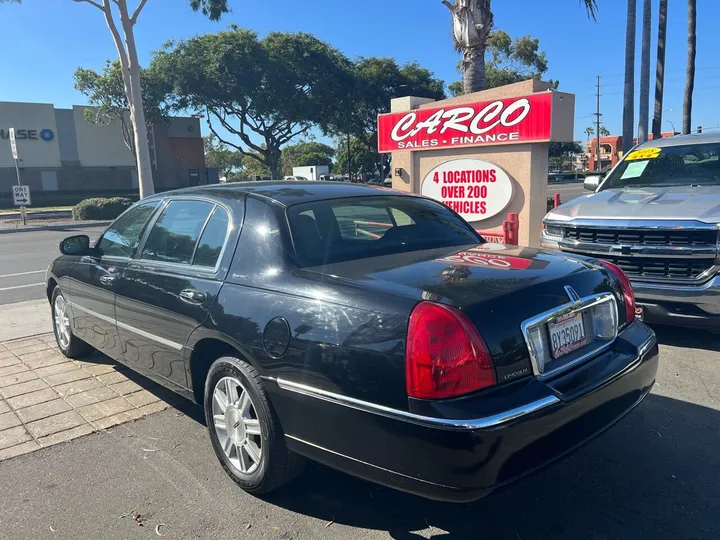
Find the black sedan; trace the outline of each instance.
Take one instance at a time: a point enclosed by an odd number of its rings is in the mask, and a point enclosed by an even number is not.
[[[460,502],[477,499],[573,450],[623,417],[646,396],[655,381],[659,351],[653,332],[634,317],[634,301],[629,282],[620,269],[609,264],[536,250],[487,243],[454,212],[434,200],[352,184],[256,182],[186,189],[145,198],[119,217],[91,247],[87,236],[73,236],[61,242],[61,256],[50,265],[46,281],[58,345],[66,356],[75,357],[97,349],[204,407],[211,443],[224,469],[244,490],[261,495],[283,485],[298,473],[305,457],[376,482],[431,498]]]

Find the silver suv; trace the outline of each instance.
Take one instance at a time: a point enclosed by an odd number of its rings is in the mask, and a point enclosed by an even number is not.
[[[542,245],[548,248],[604,259],[622,268],[630,278],[642,314],[650,322],[689,326],[720,330],[720,260],[718,256],[718,232],[720,221],[720,134],[699,134],[674,137],[645,143],[634,148],[604,177],[592,176],[585,179],[585,188],[595,192],[571,201],[551,211],[545,218]]]

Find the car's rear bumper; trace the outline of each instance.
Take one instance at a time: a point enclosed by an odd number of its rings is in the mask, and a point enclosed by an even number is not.
[[[658,365],[658,348],[654,333],[637,321],[622,333],[612,348],[581,366],[552,380],[541,382],[534,378],[503,386],[491,399],[481,392],[472,396],[440,403],[433,417],[382,408],[374,409],[367,404],[287,381],[277,380],[271,391],[273,404],[280,416],[291,449],[325,464],[378,483],[433,499],[460,502],[475,500],[565,455],[611,426],[639,404],[653,386]],[[523,396],[519,403],[480,417],[464,417],[493,401],[511,403],[515,396]]]

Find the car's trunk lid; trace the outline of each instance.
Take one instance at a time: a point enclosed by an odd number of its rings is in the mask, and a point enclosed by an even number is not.
[[[529,354],[521,326],[523,322],[545,312],[571,302],[566,287],[570,286],[581,297],[612,291],[612,285],[606,274],[585,259],[560,255],[554,252],[492,244],[418,251],[331,264],[305,270],[323,273],[325,279],[349,283],[366,288],[371,288],[382,294],[399,295],[419,301],[426,300],[452,305],[464,312],[479,329],[489,348],[496,366],[498,382],[509,381],[532,373]]]

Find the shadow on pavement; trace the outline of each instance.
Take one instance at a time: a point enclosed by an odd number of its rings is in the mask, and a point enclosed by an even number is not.
[[[715,334],[709,331],[658,325],[651,325],[656,334],[661,345],[665,345],[683,348],[701,349],[711,351],[720,351],[720,334]]]
[[[720,467],[717,462],[720,445],[720,411],[650,394],[643,404],[615,427],[559,463],[475,503],[458,505],[430,501],[370,484],[318,465],[310,464],[304,474],[292,484],[267,500],[295,512],[351,526],[388,531],[394,539],[432,538],[437,540],[496,538],[516,540],[568,538],[573,539],[607,538],[650,539],[707,539],[720,537]]]

